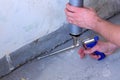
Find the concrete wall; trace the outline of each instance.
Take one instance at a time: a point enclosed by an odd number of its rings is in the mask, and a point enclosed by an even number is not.
[[[108,18],[116,13],[120,11],[120,7],[119,9],[120,5],[120,0],[85,0],[84,2],[86,6],[88,6],[92,7],[96,10],[100,17],[104,18]]]
[[[0,58],[2,57],[6,54],[8,54],[15,51],[17,49],[35,40],[52,32],[56,30],[62,26],[66,21],[64,12],[65,4],[66,4],[68,0],[0,0]],[[85,0],[85,5],[88,6],[95,8],[101,17],[108,17],[119,11],[119,7],[118,6],[120,2],[118,1],[120,0]]]

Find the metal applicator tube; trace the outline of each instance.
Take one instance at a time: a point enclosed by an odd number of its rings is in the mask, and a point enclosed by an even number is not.
[[[73,24],[71,24],[70,27],[70,35],[72,36],[73,40],[73,44],[76,45],[77,45],[77,39],[79,36],[82,30],[83,29]],[[69,4],[73,6],[79,7],[83,7],[83,0],[69,0]]]

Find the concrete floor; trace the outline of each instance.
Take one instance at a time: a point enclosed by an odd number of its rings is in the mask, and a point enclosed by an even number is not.
[[[85,57],[87,58],[81,59],[80,58],[77,52],[79,48],[75,48],[75,49],[70,50],[44,59],[38,60],[40,59],[33,60],[33,61],[26,64],[13,72],[5,77],[1,79],[0,80],[119,80],[120,78],[120,71],[119,73],[120,67],[120,50],[117,50],[113,55],[109,56],[105,59],[101,61],[97,61],[92,59],[88,56]],[[119,24],[120,19],[120,15],[117,16],[110,21],[113,21],[115,24],[115,22]]]
[[[0,80],[119,80],[120,76],[119,67],[120,69],[120,50],[119,50],[113,55],[108,57],[104,60],[102,61],[98,61],[94,60],[87,56],[85,59],[80,59],[79,55],[77,54],[78,48],[75,49],[71,50],[70,50],[57,55],[52,56],[41,60],[35,60],[23,66],[2,79]]]

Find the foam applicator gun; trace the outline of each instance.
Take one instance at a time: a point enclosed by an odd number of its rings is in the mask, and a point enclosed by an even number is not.
[[[89,39],[85,40],[82,42],[85,49],[86,48],[93,48],[98,42],[99,38],[100,37],[96,36],[92,39]],[[104,53],[102,52],[96,51],[95,50],[94,55],[100,56],[101,57],[97,60],[101,60],[105,58],[106,57]]]
[[[81,32],[82,32],[82,28],[79,27],[73,24],[70,24],[70,35],[72,36],[73,40],[73,45],[76,46],[77,46],[77,42],[78,38],[79,37]],[[83,7],[83,0],[69,0],[69,4],[76,7]]]

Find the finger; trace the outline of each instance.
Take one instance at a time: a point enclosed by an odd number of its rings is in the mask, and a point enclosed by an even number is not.
[[[98,55],[96,55],[92,53],[91,55],[90,53],[90,57],[97,60],[101,57]]]
[[[85,56],[84,49],[80,48],[82,49],[79,49],[78,53],[80,56],[80,58],[84,58]]]
[[[74,15],[75,14],[69,11],[70,10],[65,9],[65,12],[68,17],[73,17]]]
[[[67,17],[67,20],[70,21],[74,21],[74,19],[70,17]]]
[[[72,6],[69,4],[66,5],[67,10],[68,10],[74,13],[80,10],[81,8],[73,6]]]
[[[77,25],[77,22],[72,18],[67,18],[67,20],[68,22],[73,24],[76,25]]]
[[[97,46],[94,47],[90,49],[84,50],[84,53],[88,54],[95,53],[93,52],[98,51],[99,47]]]
[[[75,19],[71,17],[67,17],[67,20],[68,22],[73,24],[76,25],[78,24],[76,20]]]
[[[68,22],[72,24],[73,24],[73,21],[68,19],[67,20]]]

